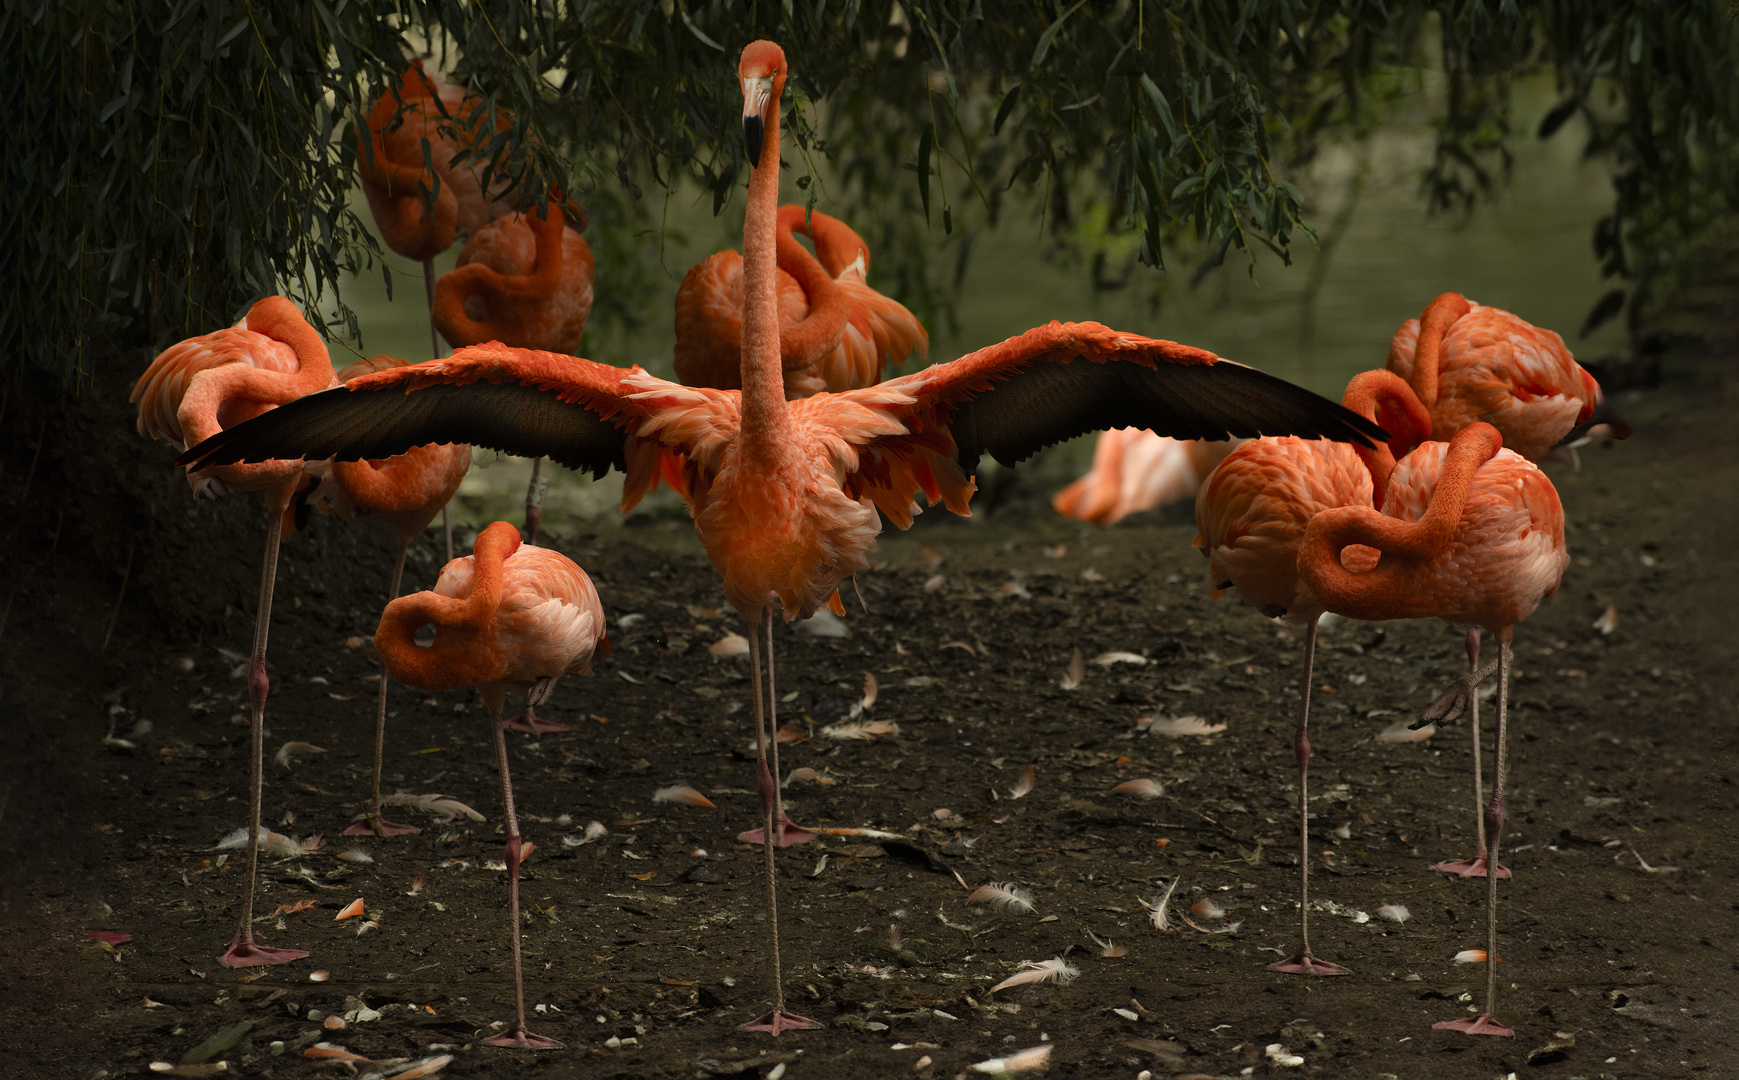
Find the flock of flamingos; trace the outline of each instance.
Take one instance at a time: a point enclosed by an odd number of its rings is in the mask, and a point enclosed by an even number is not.
[[[1600,391],[1554,333],[1446,293],[1396,334],[1387,367],[1355,376],[1341,405],[1206,351],[1085,323],[1051,324],[911,375],[878,382],[883,365],[927,352],[927,334],[906,309],[867,286],[868,249],[844,222],[777,203],[784,54],[765,40],[744,49],[738,69],[750,162],[743,252],[723,251],[690,270],[677,296],[676,382],[572,356],[593,300],[583,212],[558,206],[515,213],[493,201],[471,166],[450,164],[469,143],[460,123],[475,101],[414,65],[373,108],[358,158],[379,231],[394,250],[428,266],[436,359],[418,364],[380,357],[334,372],[320,335],[286,298],[264,298],[235,326],[181,342],[159,355],[135,388],[140,432],[176,444],[196,497],[262,491],[269,521],[250,674],[252,737],[250,824],[260,824],[266,649],[278,538],[300,505],[387,522],[400,541],[391,594],[397,598],[406,545],[444,511],[477,444],[578,469],[625,472],[624,511],[661,483],[680,494],[750,642],[762,828],[742,835],[763,848],[773,1008],[744,1029],[774,1033],[819,1026],[785,1008],[779,964],[775,850],[817,836],[785,816],[768,736],[775,611],[789,621],[827,607],[843,615],[840,584],[866,566],[884,516],[905,529],[923,498],[966,515],[982,453],[1009,465],[1061,439],[1104,430],[1092,473],[1057,497],[1061,511],[1100,522],[1191,492],[1213,584],[1306,631],[1296,747],[1300,778],[1300,945],[1275,971],[1334,976],[1346,969],[1312,954],[1308,939],[1308,716],[1317,619],[1326,611],[1357,619],[1440,618],[1466,629],[1469,670],[1427,715],[1452,718],[1471,705],[1480,851],[1439,871],[1488,878],[1488,955],[1496,956],[1498,852],[1504,818],[1508,685],[1512,628],[1556,589],[1567,563],[1561,502],[1536,461],[1608,419]],[[519,947],[518,869],[525,850],[515,816],[505,729],[549,730],[532,710],[564,673],[585,672],[608,643],[601,599],[581,567],[537,542],[537,480],[532,483],[526,539],[506,521],[483,529],[469,558],[449,559],[434,590],[392,600],[374,637],[382,661],[373,798],[350,832],[386,836],[417,831],[381,816],[379,759],[389,678],[427,690],[477,686],[490,713],[505,805],[516,1018],[493,1045],[538,1049],[560,1046],[527,1028]],[[289,963],[308,954],[255,941],[252,904],[259,853],[256,835],[228,966]],[[1476,685],[1496,667],[1496,760],[1489,802],[1481,805]],[[1436,1027],[1507,1036],[1495,1013],[1495,963],[1490,965],[1483,1013]],[[467,233],[458,268],[435,282],[431,260]],[[502,718],[508,689],[528,691],[524,714]],[[1478,665],[1481,628],[1498,641],[1496,664]],[[443,359],[442,339],[465,347]],[[414,635],[433,624],[432,646]]]

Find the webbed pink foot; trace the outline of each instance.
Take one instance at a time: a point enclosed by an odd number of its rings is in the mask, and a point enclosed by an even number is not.
[[[776,1036],[784,1031],[818,1029],[824,1026],[819,1022],[790,1013],[782,1008],[778,1008],[769,1012],[751,1023],[740,1025],[738,1030],[751,1031],[764,1031]]]
[[[1316,958],[1306,949],[1285,960],[1267,966],[1268,970],[1285,973],[1325,976],[1347,975],[1351,973],[1349,969],[1334,963]]]
[[[301,950],[264,946],[254,941],[251,934],[239,933],[219,962],[229,968],[283,964],[307,957],[309,953]]]
[[[383,816],[376,814],[363,817],[345,829],[343,835],[354,836],[363,836],[370,835],[384,837],[391,837],[417,834],[421,832],[420,828],[391,822]]]
[[[559,1041],[540,1036],[524,1028],[517,1028],[499,1036],[483,1040],[488,1045],[509,1048],[535,1050],[552,1050],[564,1048],[564,1044]]]
[[[530,707],[522,712],[502,721],[503,727],[510,730],[536,735],[547,733],[565,732],[571,730],[570,725],[538,718]]]
[[[1484,852],[1471,860],[1462,860],[1437,864],[1430,866],[1430,870],[1457,875],[1466,878],[1485,878],[1488,872],[1488,859]],[[1500,880],[1512,877],[1510,869],[1499,864],[1497,876]]]
[[[1460,1020],[1440,1022],[1433,1025],[1433,1030],[1451,1030],[1476,1035],[1503,1036],[1514,1036],[1514,1031],[1495,1019],[1494,1015],[1487,1013],[1482,1013],[1474,1017]]]

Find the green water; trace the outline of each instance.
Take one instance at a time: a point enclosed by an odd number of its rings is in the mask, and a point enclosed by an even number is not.
[[[1251,364],[1336,398],[1351,374],[1383,364],[1390,335],[1440,292],[1453,290],[1561,332],[1578,357],[1597,357],[1623,348],[1622,330],[1616,321],[1584,340],[1574,333],[1604,289],[1589,247],[1593,224],[1610,207],[1611,191],[1605,167],[1580,161],[1581,134],[1572,123],[1547,143],[1518,133],[1512,182],[1471,216],[1426,214],[1417,183],[1430,151],[1428,131],[1396,123],[1378,131],[1363,148],[1333,149],[1295,180],[1308,196],[1307,219],[1318,229],[1327,257],[1299,236],[1290,268],[1264,250],[1252,275],[1236,252],[1198,287],[1188,285],[1194,268],[1180,265],[1156,315],[1142,286],[1095,296],[1084,273],[1045,263],[1039,224],[1033,216],[1007,211],[999,229],[979,237],[958,304],[958,334],[933,334],[931,361],[943,362],[1051,319],[1100,321],[1120,329],[1178,340]],[[396,275],[391,301],[377,273],[345,284],[345,297],[361,317],[366,351],[426,359],[430,348],[421,267],[389,256]],[[710,199],[672,200],[670,226],[689,239],[667,238],[662,262],[666,270],[649,310],[669,313],[683,271],[706,254],[735,243],[730,215],[740,213],[740,200],[718,220],[710,215]],[[518,517],[527,464],[482,452],[461,496],[467,518]],[[609,512],[620,484],[594,484],[557,469],[544,518],[557,530]],[[668,318],[659,318],[631,341],[606,339],[589,348],[604,362],[639,364],[668,377],[674,334]],[[1062,479],[1085,466],[1090,439],[1041,454],[1037,472]],[[1542,92],[1518,104],[1516,132],[1529,133],[1550,101]],[[937,228],[937,260],[952,268],[954,253]],[[1349,214],[1343,215],[1356,171],[1365,175]],[[457,248],[437,260],[438,272],[451,268]],[[1344,235],[1332,235],[1336,219],[1345,220]],[[601,276],[595,287],[602,295],[611,285]],[[1303,301],[1314,284],[1314,303]]]

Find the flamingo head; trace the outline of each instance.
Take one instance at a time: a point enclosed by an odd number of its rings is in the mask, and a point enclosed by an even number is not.
[[[744,96],[743,122],[745,139],[751,161],[756,167],[760,165],[768,109],[776,110],[786,81],[787,69],[783,51],[775,42],[758,40],[745,47],[739,63],[739,74]]]

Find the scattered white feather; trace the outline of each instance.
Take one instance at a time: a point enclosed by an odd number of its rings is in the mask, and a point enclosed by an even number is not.
[[[1303,1067],[1306,1058],[1292,1053],[1281,1044],[1277,1043],[1267,1045],[1264,1056],[1277,1065],[1289,1068]]]
[[[995,992],[1015,986],[1041,982],[1057,982],[1065,985],[1073,981],[1079,974],[1079,970],[1060,958],[1043,961],[1023,961],[1017,972],[991,988],[990,992]]]
[[[750,645],[747,639],[740,634],[729,633],[708,647],[709,654],[715,658],[725,658],[745,656],[750,653]]]
[[[300,842],[288,836],[260,827],[259,832],[259,842],[263,853],[272,858],[285,859],[299,857],[319,848],[322,837],[317,835]],[[214,850],[225,851],[239,851],[247,849],[249,841],[247,828],[243,827],[234,830],[221,839]]]
[[[564,846],[571,847],[583,846],[599,839],[608,834],[608,830],[599,822],[594,820],[588,823],[581,836],[565,835],[561,838]]]
[[[926,580],[923,586],[923,590],[927,593],[939,593],[946,587],[947,581],[945,576],[938,573]]]
[[[1382,919],[1399,924],[1406,922],[1410,917],[1410,913],[1406,906],[1397,904],[1383,905],[1377,909],[1377,915]]]
[[[1148,658],[1132,652],[1122,651],[1108,651],[1095,657],[1092,663],[1104,667],[1109,667],[1113,665],[1122,663],[1133,664],[1140,666],[1149,663]]]
[[[1033,896],[1031,892],[1012,883],[989,883],[974,890],[968,897],[968,903],[986,904],[998,909],[1025,914],[1034,911]]]
[[[310,743],[298,741],[288,741],[282,745],[274,756],[275,763],[280,767],[286,769],[291,768],[297,755],[307,755],[318,754],[327,752],[322,748]]]
[[[866,672],[864,678],[864,688],[862,697],[859,703],[861,709],[866,710],[872,709],[877,701],[878,693],[878,686],[877,681],[873,673]]]
[[[848,637],[851,633],[845,622],[829,610],[823,608],[818,610],[810,617],[794,624],[796,630],[818,637],[839,639]]]
[[[1609,605],[1598,619],[1591,625],[1604,636],[1608,636],[1615,632],[1619,623],[1617,610],[1615,605]]]
[[[716,808],[713,802],[694,788],[679,784],[656,789],[652,797],[655,803],[675,802],[697,807]]]
[[[1224,918],[1226,911],[1211,899],[1205,898],[1196,902],[1191,908],[1191,912],[1199,917],[1210,920]]]
[[[1147,725],[1148,733],[1152,735],[1186,736],[1205,736],[1224,731],[1227,727],[1226,723],[1210,724],[1194,714],[1189,716],[1162,718],[1158,717],[1151,719]]]
[[[1140,901],[1149,914],[1150,920],[1155,929],[1162,931],[1169,931],[1176,928],[1168,914],[1169,904],[1181,881],[1181,876],[1174,878],[1163,894],[1155,901]]]
[[[443,823],[449,823],[462,816],[476,822],[486,821],[485,816],[460,801],[438,794],[396,794],[383,797],[381,801],[383,805],[398,806],[407,806],[424,813],[441,818]]]
[[[842,722],[822,728],[819,732],[823,737],[840,740],[872,741],[879,737],[897,737],[900,733],[898,722],[879,720]]]
[[[1021,1072],[1034,1071],[1047,1068],[1054,1045],[1048,1043],[1003,1057],[976,1063],[970,1066],[973,1071],[998,1076],[1006,1076]]]
[[[1020,799],[1030,793],[1036,786],[1036,766],[1029,764],[1019,780],[1009,792],[1009,799]]]
[[[359,849],[352,849],[336,853],[335,857],[343,861],[355,864],[369,864],[375,861],[371,855]]]
[[[814,783],[826,786],[832,786],[837,783],[834,779],[823,776],[811,767],[798,767],[789,773],[783,786],[788,786],[793,783],[800,782]]]
[[[1031,593],[1023,583],[1018,581],[1009,581],[1001,585],[998,591],[999,597],[1006,599],[1016,597],[1023,599],[1031,599]]]
[[[1387,744],[1403,744],[1419,742],[1434,736],[1438,730],[1436,724],[1430,724],[1416,730],[1410,728],[1411,721],[1402,720],[1390,725],[1381,731],[1376,737],[1377,741]]]
[[[1452,959],[1457,963],[1484,963],[1487,959],[1487,951],[1482,949],[1469,949],[1458,952]]]

